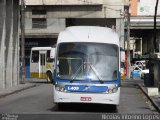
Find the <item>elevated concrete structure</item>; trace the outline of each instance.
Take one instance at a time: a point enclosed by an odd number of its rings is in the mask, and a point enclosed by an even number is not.
[[[0,42],[0,88],[9,88],[15,86],[19,84],[19,34],[18,30],[19,32],[18,26],[19,28],[19,0],[13,1],[15,0],[1,0],[0,3]]]
[[[153,41],[154,37],[154,18],[152,17],[131,17],[131,37],[135,37],[136,40],[142,39],[142,54],[145,55],[143,54],[147,54],[152,51],[153,51],[154,47],[153,43],[154,39]],[[160,43],[160,19],[158,16],[157,18],[157,45],[159,45]],[[140,38],[138,39],[136,38]]]
[[[154,17],[153,16],[151,17],[152,16],[148,17],[147,16],[145,17],[138,16],[136,17],[131,17],[131,29],[154,29]],[[157,29],[160,29],[160,17],[157,17],[156,22],[157,25]]]

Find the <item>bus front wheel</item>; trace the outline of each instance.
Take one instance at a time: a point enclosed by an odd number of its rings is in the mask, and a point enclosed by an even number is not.
[[[46,74],[47,78],[47,82],[50,83],[53,81],[52,74],[49,70]]]

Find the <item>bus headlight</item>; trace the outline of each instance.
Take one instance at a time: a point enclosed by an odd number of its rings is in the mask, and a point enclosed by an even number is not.
[[[107,93],[109,94],[114,93],[116,93],[118,91],[118,87],[116,87],[108,89]]]
[[[64,87],[60,87],[58,85],[55,89],[58,91],[65,92],[66,91]]]
[[[108,92],[110,95],[112,93],[112,89],[109,89]]]
[[[112,92],[114,93],[118,91],[118,87],[114,87],[116,88],[113,88]]]
[[[55,90],[58,91],[60,90],[60,87],[55,87]]]

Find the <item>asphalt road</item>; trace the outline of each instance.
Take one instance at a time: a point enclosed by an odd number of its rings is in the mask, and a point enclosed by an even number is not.
[[[1,118],[5,118],[8,114],[14,116],[8,116],[11,117],[16,117],[26,119],[36,119],[36,118],[40,120],[45,118],[49,119],[53,118],[62,120],[64,119],[67,120],[75,118],[78,120],[81,119],[89,119],[95,120],[99,119],[101,120],[106,118],[105,114],[112,113],[116,113],[117,115],[122,114],[154,114],[154,112],[151,107],[148,103],[143,94],[137,86],[136,86],[134,81],[128,81],[122,83],[121,93],[120,104],[118,107],[118,111],[117,112],[113,111],[112,106],[108,105],[97,105],[90,104],[92,105],[80,104],[70,104],[63,107],[66,109],[59,110],[55,104],[53,103],[52,96],[53,92],[52,91],[52,84],[40,83],[36,87],[25,90],[16,94],[10,95],[6,97],[0,99],[0,113],[2,113]]]

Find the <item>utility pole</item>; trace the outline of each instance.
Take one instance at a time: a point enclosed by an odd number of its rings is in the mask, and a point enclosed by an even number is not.
[[[129,80],[130,76],[130,71],[131,73],[130,68],[130,17],[129,8],[125,10],[125,15],[127,19],[127,77]]]
[[[159,54],[160,56],[159,49],[159,41],[157,44],[157,37],[156,39],[157,35],[156,22],[157,13],[158,5],[159,0],[156,0],[155,10],[154,19],[154,23],[153,36],[154,34],[153,39],[154,37],[153,42],[153,46],[154,44],[152,51],[150,53],[149,65],[149,69],[150,79],[151,79],[153,83],[152,82],[151,86],[158,87],[159,87],[159,91],[160,90],[160,86],[159,82],[160,74],[159,76],[160,70],[160,59]],[[158,47],[157,45],[158,43]]]
[[[156,36],[157,32],[156,25],[156,20],[157,14],[158,4],[159,0],[156,0],[155,10],[154,21],[154,50],[155,52],[159,52],[158,48],[159,46],[157,48],[157,41],[156,38],[157,40]],[[158,45],[159,45],[159,44],[158,43]]]
[[[21,84],[24,84],[25,78],[25,40],[24,36],[25,30],[24,26],[25,20],[24,11],[25,7],[24,0],[21,0],[21,22],[20,20],[21,26],[21,75],[22,73],[21,78]]]

